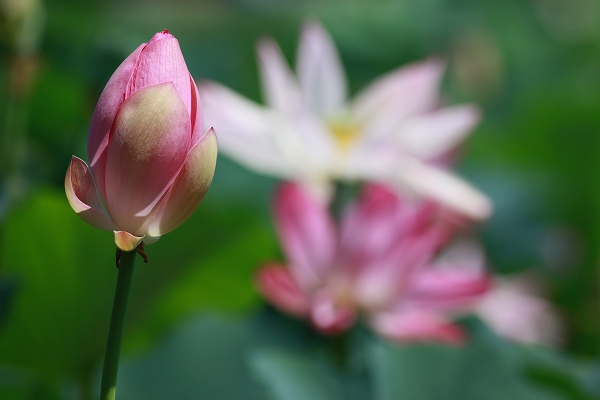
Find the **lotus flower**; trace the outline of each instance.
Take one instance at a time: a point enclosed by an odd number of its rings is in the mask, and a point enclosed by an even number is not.
[[[115,242],[122,251],[133,251],[141,242],[150,243],[182,224],[193,212],[205,194],[212,180],[216,161],[217,145],[216,136],[212,128],[203,134],[203,119],[197,88],[188,71],[177,40],[166,30],[157,34],[147,43],[141,45],[119,66],[103,90],[92,117],[88,141],[89,168],[81,159],[73,156],[66,175],[65,184],[67,197],[73,209],[84,221],[97,228],[115,232]]]
[[[293,316],[309,319],[317,330],[327,334],[338,334],[350,328],[362,313],[374,331],[390,339],[399,341],[434,340],[456,343],[463,339],[464,332],[451,321],[455,313],[467,311],[489,288],[489,279],[481,270],[437,263],[433,255],[452,235],[456,227],[440,214],[442,208],[431,202],[414,202],[398,196],[381,185],[367,185],[360,200],[345,211],[341,218],[339,232],[330,216],[326,204],[298,184],[287,183],[277,192],[275,200],[275,222],[288,262],[286,266],[275,263],[266,266],[257,273],[256,284],[261,294],[279,309]]]
[[[299,181],[326,197],[334,180],[364,180],[389,184],[401,192],[433,199],[473,219],[485,219],[491,214],[492,206],[487,197],[448,171],[444,161],[479,121],[479,110],[471,105],[466,105],[440,108],[439,86],[444,70],[444,63],[433,59],[405,66],[378,79],[349,102],[345,74],[333,41],[319,23],[313,21],[306,24],[302,31],[297,58],[297,77],[292,73],[276,43],[268,38],[258,43],[259,70],[266,107],[260,106],[213,82],[203,82],[199,86],[207,121],[219,129],[221,151],[251,169],[288,180]]]

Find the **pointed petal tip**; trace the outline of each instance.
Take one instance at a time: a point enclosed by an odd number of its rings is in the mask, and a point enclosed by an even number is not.
[[[114,231],[114,237],[116,246],[121,250],[126,252],[130,252],[136,249],[139,244],[144,240],[145,236],[138,237],[131,234],[125,231]]]
[[[165,29],[165,30],[158,32],[152,37],[148,43],[149,44],[151,44],[164,39],[172,38],[176,40],[178,40],[168,31],[170,30]]]

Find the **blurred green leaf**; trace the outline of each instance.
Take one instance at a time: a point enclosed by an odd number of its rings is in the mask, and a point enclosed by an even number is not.
[[[310,340],[297,325],[267,309],[247,317],[233,317],[209,313],[194,317],[165,338],[160,344],[143,356],[125,358],[120,367],[119,374],[119,396],[130,400],[161,400],[165,399],[194,400],[198,399],[207,400],[233,399],[240,400],[265,400],[269,398],[267,391],[255,380],[248,366],[248,358],[256,347],[273,346],[280,346],[293,349],[304,348]]]
[[[111,240],[104,232],[88,229],[71,210],[63,195],[49,190],[43,190],[8,216],[0,245],[0,262],[2,275],[15,282],[16,290],[9,316],[4,327],[0,332],[0,360],[5,363],[34,368],[52,375],[68,372],[77,373],[94,365],[102,352],[111,304],[111,288],[115,283],[113,254],[95,251]]]
[[[323,358],[314,355],[296,354],[279,350],[259,350],[252,353],[251,362],[253,370],[270,391],[274,399],[281,400],[298,400],[302,399],[321,400],[332,400],[345,398],[343,384],[331,366],[327,364]]]
[[[116,278],[112,234],[89,227],[71,210],[63,193],[43,189],[8,216],[0,245],[0,264],[3,278],[11,280],[16,286],[13,304],[0,335],[0,362],[33,368],[53,376],[68,373],[76,377],[91,371],[102,357]],[[137,263],[127,321],[127,330],[135,329],[127,341],[130,348],[139,348],[149,343],[175,323],[193,311],[205,308],[240,311],[256,303],[257,298],[252,287],[251,278],[256,264],[271,257],[276,247],[270,223],[259,217],[250,209],[207,201],[182,227],[147,248],[151,264]]]
[[[399,346],[380,341],[373,343],[371,350],[371,360],[374,377],[375,400],[454,400],[485,399],[546,400],[563,398],[549,391],[536,386],[527,381],[524,375],[525,367],[523,360],[515,356],[515,352],[509,345],[490,335],[476,334],[464,347],[453,347],[432,344]]]

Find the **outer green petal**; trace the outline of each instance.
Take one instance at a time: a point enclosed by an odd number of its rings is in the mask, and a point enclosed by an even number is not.
[[[126,252],[130,252],[136,249],[137,246],[141,243],[144,238],[143,236],[141,237],[135,236],[125,231],[114,231],[115,243],[119,249]]]

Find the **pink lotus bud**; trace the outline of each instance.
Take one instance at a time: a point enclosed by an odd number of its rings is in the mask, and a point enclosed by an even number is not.
[[[72,207],[83,220],[99,229],[115,231],[115,243],[123,251],[131,251],[143,240],[147,243],[154,242],[162,235],[178,227],[191,215],[202,199],[210,184],[214,173],[217,153],[217,138],[212,128],[202,135],[203,119],[197,88],[187,68],[177,40],[165,30],[154,35],[149,43],[141,45],[118,67],[103,90],[92,117],[88,141],[89,168],[80,158],[72,157],[65,180],[66,195]]]

